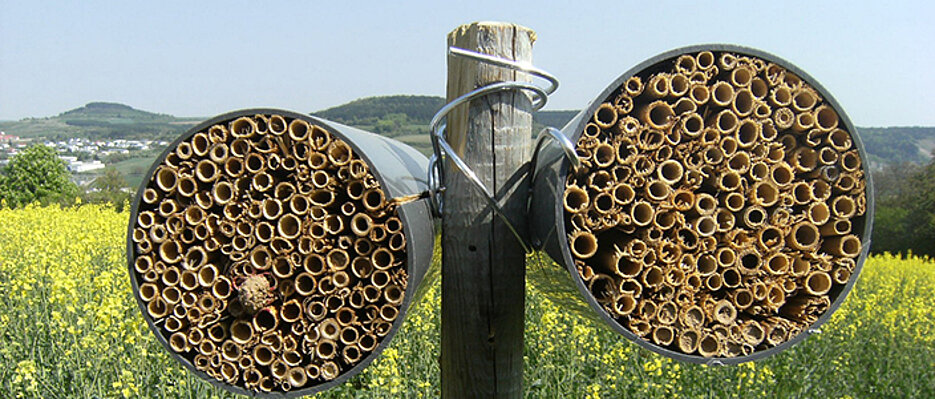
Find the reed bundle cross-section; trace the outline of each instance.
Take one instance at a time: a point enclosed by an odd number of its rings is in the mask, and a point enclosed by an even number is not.
[[[708,358],[746,358],[792,340],[814,325],[844,296],[859,270],[868,237],[868,181],[855,132],[823,90],[780,63],[759,56],[717,47],[669,54],[653,63],[643,63],[568,125],[582,167],[567,169],[557,200],[565,237],[552,238],[568,253],[569,268],[596,308],[622,332],[656,351],[698,361]],[[540,192],[548,192],[547,183],[538,183]]]
[[[216,122],[176,143],[154,170],[135,209],[129,250],[136,293],[154,330],[181,361],[221,383],[249,392],[293,392],[331,382],[369,357],[387,337],[401,313],[410,278],[407,261],[410,242],[398,211],[399,200],[390,196],[370,165],[347,141],[313,119],[290,114],[242,112]]]

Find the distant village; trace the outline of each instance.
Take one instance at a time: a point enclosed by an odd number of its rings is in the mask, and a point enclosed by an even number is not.
[[[103,160],[109,155],[116,154],[127,154],[138,151],[143,151],[153,148],[162,148],[170,143],[164,141],[144,140],[126,140],[122,139],[108,140],[91,140],[83,138],[72,138],[61,141],[45,141],[30,139],[26,139],[0,132],[0,166],[6,165],[11,158],[34,142],[39,142],[56,150],[70,172],[74,174],[93,171],[106,168]]]

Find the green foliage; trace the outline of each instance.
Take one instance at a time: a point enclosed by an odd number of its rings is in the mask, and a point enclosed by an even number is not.
[[[894,127],[880,128],[865,127],[857,129],[871,160],[878,163],[889,164],[896,164],[905,162],[922,163],[928,161],[923,145],[935,145],[935,128],[927,127]]]
[[[83,201],[91,203],[109,203],[113,205],[118,212],[123,211],[125,206],[131,201],[131,192],[128,187],[129,185],[124,175],[118,169],[110,167],[105,169],[104,173],[91,183],[91,189],[86,192],[83,196]]]
[[[383,119],[392,119],[392,115],[403,115],[416,124],[428,125],[432,117],[444,104],[444,98],[435,96],[422,96],[401,95],[397,96],[368,97],[356,100],[349,103],[319,111],[313,114],[333,121],[353,125],[373,125]]]
[[[9,164],[3,172],[3,176],[0,182],[0,197],[9,207],[18,207],[34,202],[39,202],[45,204],[56,202],[61,203],[70,203],[75,199],[78,192],[77,186],[71,182],[69,173],[64,162],[57,155],[53,149],[42,145],[33,145],[11,159]]]
[[[878,253],[887,252],[914,253],[935,256],[935,158],[923,167],[910,164],[901,164],[889,165],[874,174],[876,197],[872,251]]]

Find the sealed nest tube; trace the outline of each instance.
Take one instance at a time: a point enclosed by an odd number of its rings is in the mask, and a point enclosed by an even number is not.
[[[235,393],[273,397],[298,397],[329,388],[360,372],[390,341],[430,267],[434,237],[430,208],[420,194],[425,191],[426,158],[404,144],[352,128],[288,111],[257,109],[224,114],[194,127],[167,148],[140,187],[129,222],[127,250],[132,287],[144,317],[157,338],[178,361],[209,382]]]
[[[619,333],[647,348],[670,357],[700,363],[739,363],[782,351],[814,331],[839,307],[856,280],[869,248],[872,214],[872,189],[865,154],[855,128],[836,101],[814,79],[784,60],[756,50],[734,46],[712,45],[671,50],[626,72],[564,128],[582,165],[574,169],[555,145],[544,148],[537,161],[531,214],[533,239],[559,264],[541,262],[529,272],[533,280],[563,304],[582,297],[595,313]]]

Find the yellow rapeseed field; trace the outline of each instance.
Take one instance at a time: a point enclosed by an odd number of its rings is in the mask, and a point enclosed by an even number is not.
[[[642,397],[807,397],[822,398],[935,397],[935,262],[911,256],[904,258],[881,254],[868,260],[858,284],[845,304],[820,333],[780,355],[735,367],[711,367],[678,363],[640,349],[597,323],[563,311],[530,286],[527,297],[525,390],[528,397],[593,397],[597,398]],[[124,254],[127,213],[118,213],[105,206],[87,205],[71,208],[29,206],[18,210],[0,209],[0,398],[198,398],[233,396],[193,377],[163,351],[143,322],[131,293]],[[408,316],[406,324],[383,355],[358,377],[319,397],[438,397],[439,388],[439,295],[434,288]]]

